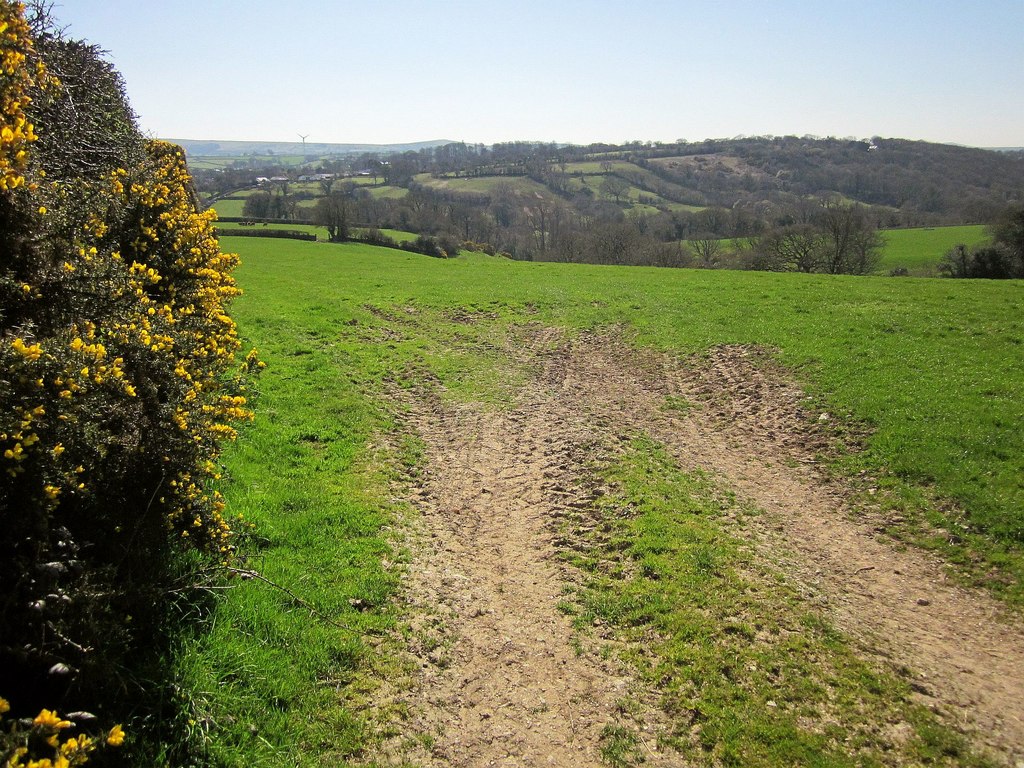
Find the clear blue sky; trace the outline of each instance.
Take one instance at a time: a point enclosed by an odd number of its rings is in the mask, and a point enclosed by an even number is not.
[[[54,12],[70,35],[101,45],[124,77],[143,130],[163,138],[289,141],[308,133],[310,142],[388,143],[438,139],[491,143],[517,139],[568,142],[698,139],[767,134],[901,137],[982,146],[1024,146],[1024,0],[893,0],[627,1],[585,0],[339,0],[330,3],[301,0],[59,0]]]

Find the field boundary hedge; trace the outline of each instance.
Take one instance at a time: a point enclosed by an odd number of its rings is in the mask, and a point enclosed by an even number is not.
[[[241,343],[227,306],[239,292],[232,275],[238,256],[221,251],[214,229],[215,211],[200,212],[181,147],[145,139],[138,130],[119,75],[94,46],[63,38],[45,18],[27,22],[23,5],[0,0],[0,313],[0,585],[0,714],[34,726],[0,732],[0,763],[46,765],[50,759],[25,747],[38,731],[54,739],[73,724],[56,717],[55,711],[88,712],[94,722],[124,722],[133,749],[182,738],[171,731],[177,716],[168,711],[183,703],[174,691],[167,662],[174,634],[203,604],[195,587],[234,556],[235,536],[218,488],[220,451],[236,434],[234,425],[248,419],[247,375],[261,366],[254,352],[237,361]],[[139,751],[122,759],[139,764],[168,764]]]
[[[215,232],[219,235],[223,235],[235,237],[253,237],[280,238],[310,241],[315,241],[318,239],[316,234],[290,230],[279,230],[259,229],[255,230],[237,229],[233,229],[227,230],[218,228]]]

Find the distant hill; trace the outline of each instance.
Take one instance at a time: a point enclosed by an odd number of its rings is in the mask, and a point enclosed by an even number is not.
[[[595,224],[619,226],[626,219],[637,224],[635,236],[665,242],[703,238],[744,238],[768,228],[801,222],[821,199],[863,204],[874,225],[886,228],[988,223],[1008,206],[1024,201],[1024,152],[990,150],[894,138],[855,139],[805,136],[768,136],[669,143],[638,142],[581,146],[512,141],[493,145],[428,142],[415,151],[390,154],[379,145],[336,145],[355,153],[297,168],[302,143],[203,142],[191,152],[275,151],[275,155],[250,155],[241,163],[193,154],[191,163],[200,191],[216,197],[255,183],[257,175],[287,175],[293,180],[315,168],[343,174],[368,173],[351,196],[359,201],[357,220],[415,232],[458,232],[462,238],[498,246],[518,256],[550,258],[552,249],[576,249],[568,230],[595,232]],[[309,210],[320,188],[282,190],[296,210]],[[387,163],[360,157],[363,152],[387,157]],[[318,151],[318,145],[307,145],[307,156]]]
[[[874,208],[875,218],[886,226],[912,226],[987,222],[1009,202],[1024,200],[1024,152],[988,150],[896,138],[850,139],[787,136],[741,138],[665,144],[635,142],[624,145],[558,146],[521,142],[490,147],[452,145],[418,155],[418,165],[405,160],[391,162],[389,184],[427,189],[463,202],[482,195],[492,201],[513,190],[527,202],[539,194],[563,202],[589,216],[594,203],[611,204],[642,214],[695,212],[696,208],[724,210],[735,224],[742,219],[770,219],[783,209],[792,209],[809,200],[836,197]],[[710,231],[723,235],[737,233],[716,225]]]
[[[398,144],[351,144],[306,142],[304,147],[303,142],[270,142],[250,141],[179,139],[166,139],[183,147],[188,155],[194,157],[237,157],[251,155],[265,156],[282,155],[308,155],[319,156],[357,154],[367,152],[389,153],[422,150],[450,144],[451,140],[436,140]]]

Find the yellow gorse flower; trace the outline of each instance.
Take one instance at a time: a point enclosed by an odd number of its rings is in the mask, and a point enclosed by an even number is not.
[[[6,723],[0,723],[0,734],[12,740],[0,744],[0,755],[4,756],[3,768],[71,768],[85,764],[99,745],[96,739],[86,734],[68,735],[62,739],[62,732],[74,727],[70,721],[61,718],[55,711],[44,709],[27,726],[25,721],[11,723],[9,728]],[[105,738],[105,745],[112,747],[120,747],[126,736],[119,723],[109,730]],[[10,704],[0,697],[0,718],[10,711]],[[42,745],[44,750],[53,750],[49,756],[37,757],[32,754]]]
[[[106,743],[111,746],[120,747],[123,743],[125,738],[125,734],[120,724],[113,726],[109,732],[106,739]]]
[[[33,721],[33,725],[45,730],[62,730],[71,727],[72,723],[69,721],[61,719],[56,712],[44,708],[36,717]]]

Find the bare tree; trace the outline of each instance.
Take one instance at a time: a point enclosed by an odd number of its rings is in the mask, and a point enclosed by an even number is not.
[[[824,234],[821,270],[833,274],[866,274],[876,266],[881,257],[882,240],[875,229],[869,222],[863,207],[858,205],[849,205],[837,199],[824,200],[820,212],[813,218]]]
[[[697,256],[699,261],[699,265],[705,268],[715,268],[719,266],[722,253],[722,248],[721,241],[717,239],[705,238],[689,241],[690,246]]]
[[[350,234],[352,207],[353,202],[349,196],[343,192],[335,192],[318,200],[313,213],[315,223],[326,228],[328,232],[328,237],[331,242],[341,242],[347,240]]]
[[[613,175],[606,175],[602,181],[600,187],[601,193],[614,198],[617,203],[621,202],[621,198],[628,194],[630,187],[629,183],[623,179]]]
[[[758,240],[755,246],[751,265],[756,269],[763,269],[773,271],[787,271],[812,272],[818,271],[824,258],[825,240],[822,232],[809,225],[799,224],[772,231]]]

